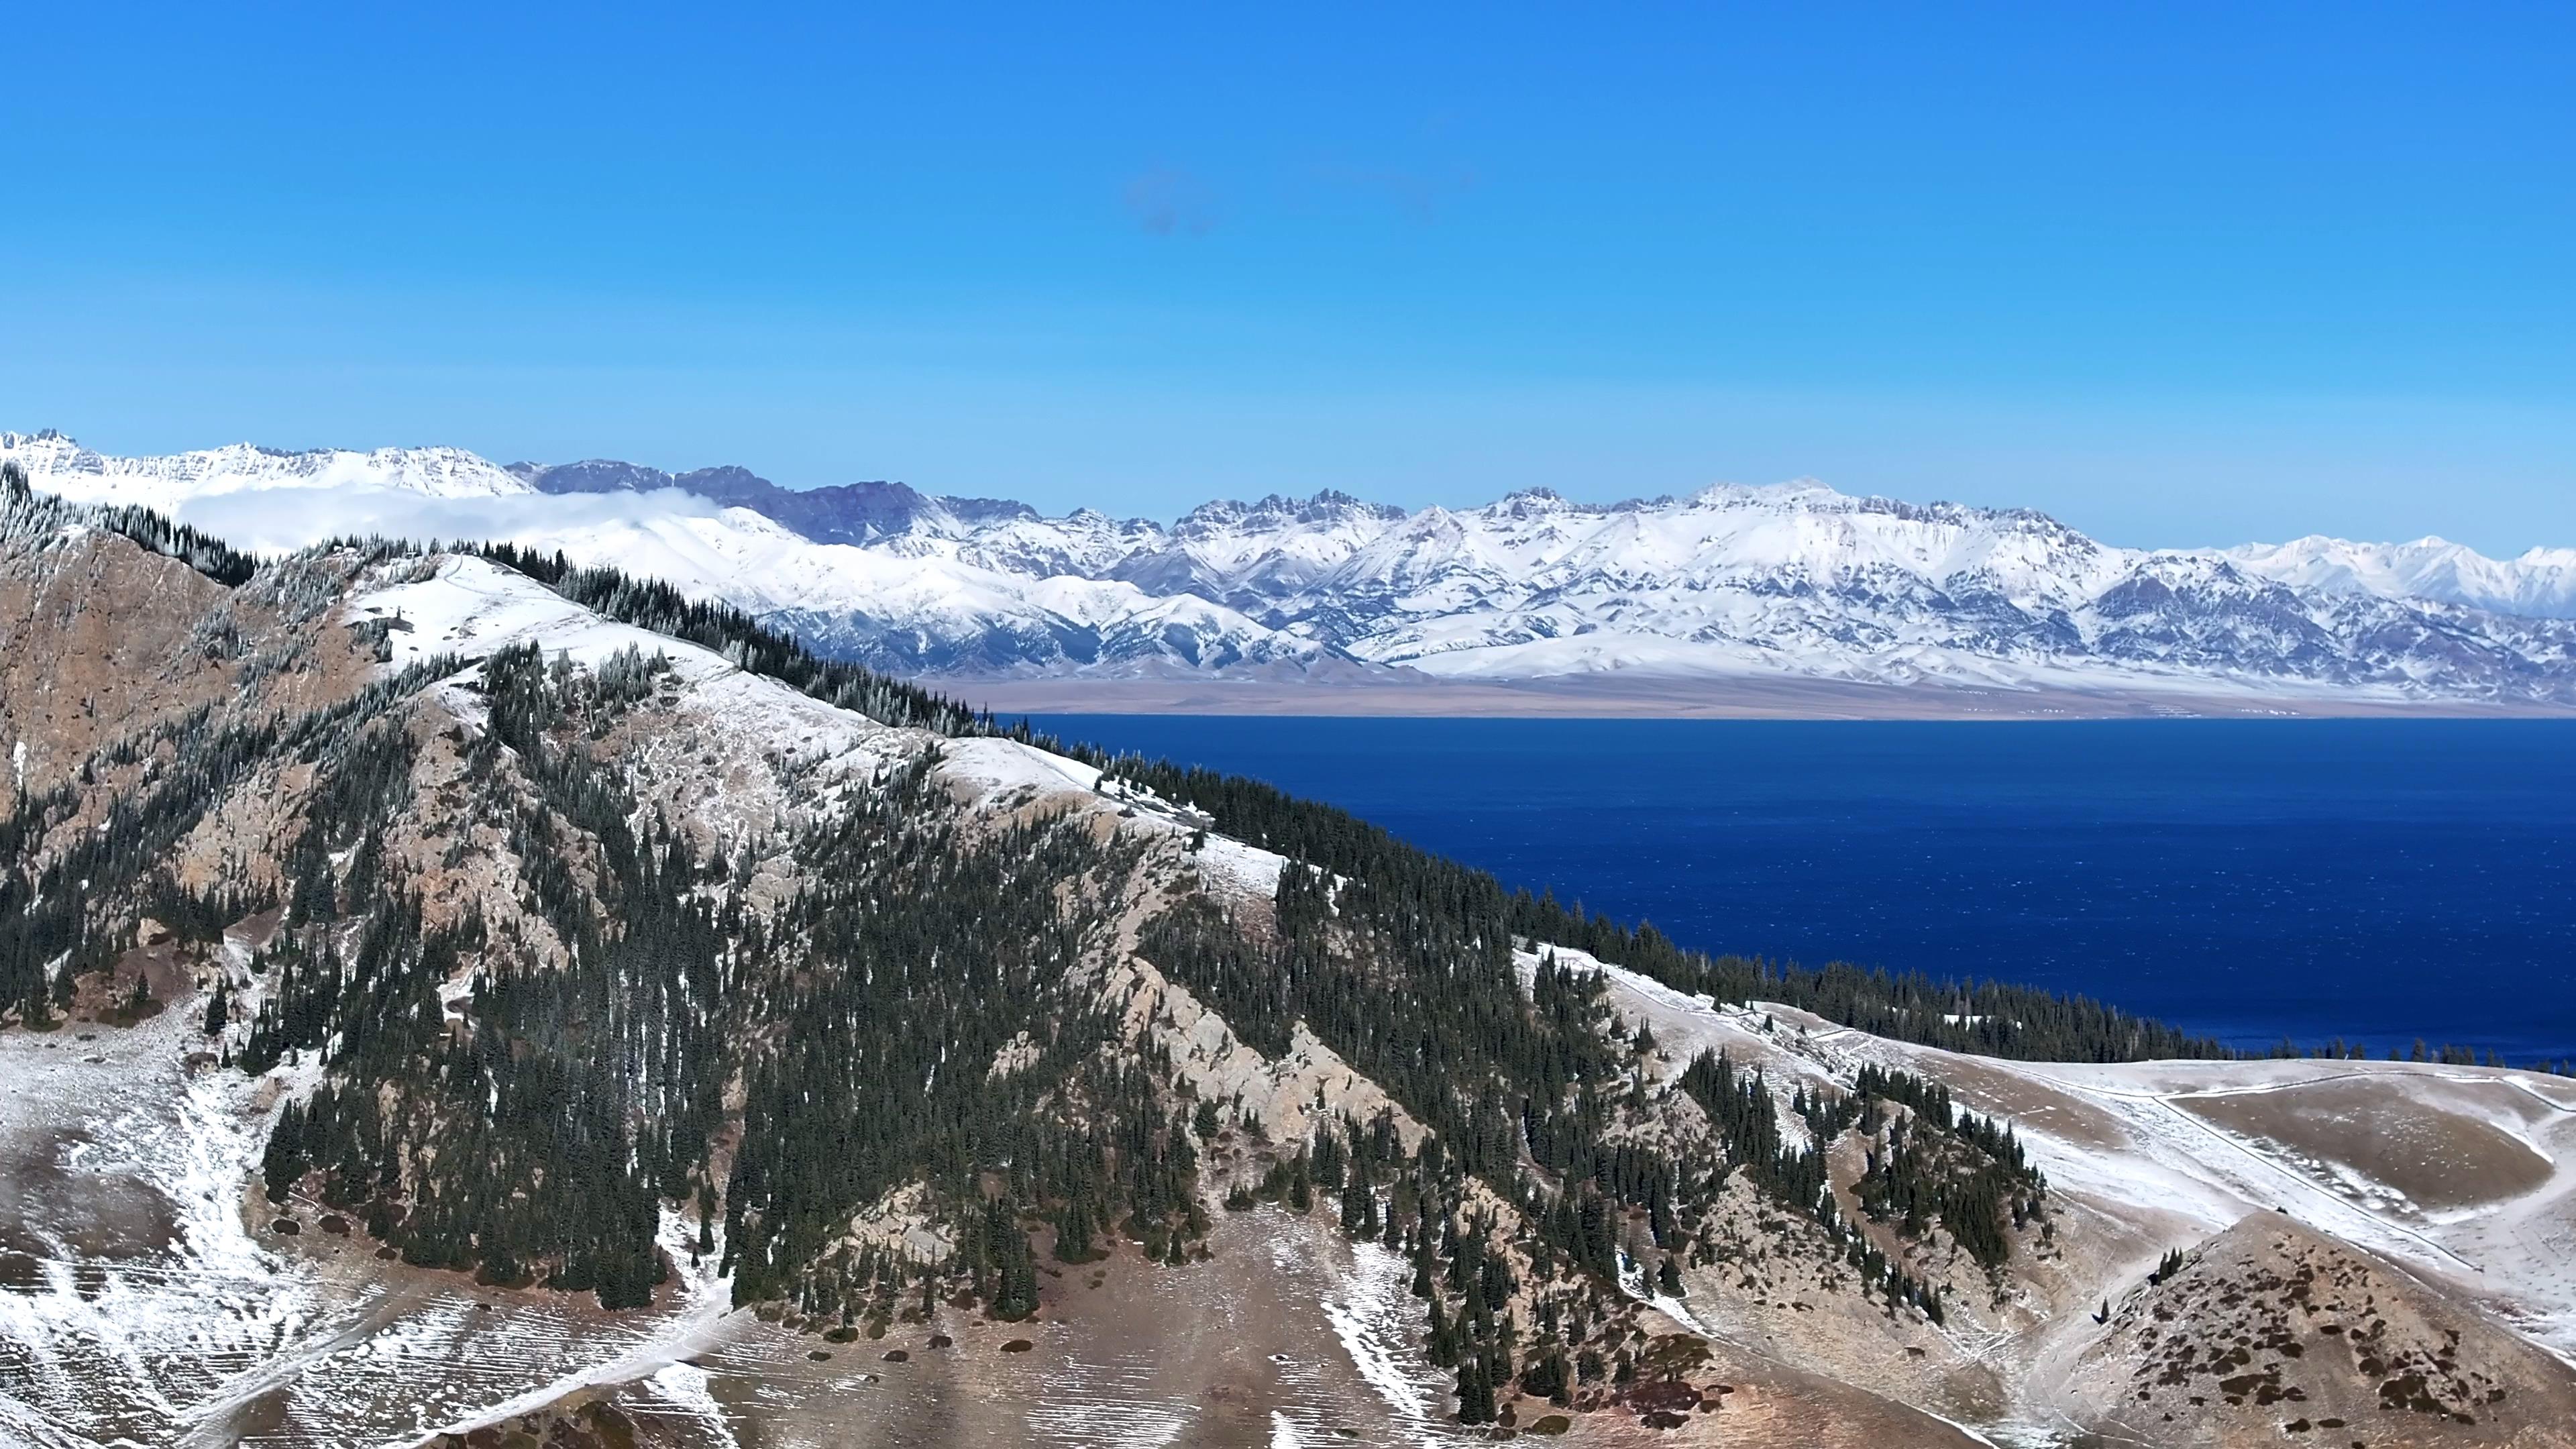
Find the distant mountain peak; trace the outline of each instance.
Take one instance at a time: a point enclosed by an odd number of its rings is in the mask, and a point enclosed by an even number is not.
[[[169,513],[196,497],[285,488],[388,491],[447,499],[512,495],[528,492],[525,482],[467,450],[441,446],[380,448],[366,451],[339,448],[277,449],[247,442],[159,457],[123,458],[96,453],[55,429],[29,434],[0,434],[0,456],[16,461],[50,490],[75,501],[142,506]]]
[[[1357,517],[1395,518],[1403,516],[1403,509],[1367,502],[1340,490],[1325,489],[1305,498],[1273,493],[1249,502],[1237,500],[1211,500],[1190,510],[1176,522],[1176,529],[1216,527],[1251,522],[1270,524],[1319,521]]]
[[[893,480],[790,490],[735,464],[677,473],[607,458],[500,468],[455,448],[275,452],[244,444],[161,458],[110,459],[43,431],[0,435],[0,455],[22,464],[39,486],[85,501],[135,502],[207,522],[235,495],[304,488],[295,519],[314,536],[392,528],[381,500],[407,492],[442,501],[441,536],[471,528],[476,498],[519,497],[478,516],[511,539],[654,574],[792,628],[817,648],[891,669],[957,673],[1221,672],[1320,659],[1498,682],[1616,672],[1710,682],[1775,676],[1996,688],[2101,687],[2576,704],[2576,549],[2539,549],[2502,561],[2435,537],[2382,545],[2320,537],[2226,549],[2143,551],[2103,544],[2044,512],[1847,494],[1811,478],[1766,485],[1716,484],[1687,496],[1587,504],[1548,487],[1519,489],[1480,507],[1401,509],[1333,489],[1202,503],[1169,525],[1082,509],[1051,517],[1015,500],[932,496]],[[337,512],[320,495],[379,500]],[[656,502],[674,491],[716,506]]]

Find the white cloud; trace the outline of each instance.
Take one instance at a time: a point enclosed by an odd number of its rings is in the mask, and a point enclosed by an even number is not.
[[[264,553],[287,552],[334,536],[377,535],[427,541],[532,541],[620,525],[642,528],[673,519],[718,519],[724,511],[708,500],[675,489],[647,493],[541,494],[439,498],[400,489],[360,488],[307,489],[285,488],[202,495],[181,501],[174,510],[181,520],[245,548]]]

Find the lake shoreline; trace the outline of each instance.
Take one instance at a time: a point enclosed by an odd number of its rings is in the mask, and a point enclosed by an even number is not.
[[[1129,679],[963,676],[925,676],[917,683],[995,714],[1199,715],[1376,718],[1736,719],[2037,722],[2163,718],[2288,719],[2576,719],[2576,707],[2530,703],[2241,694],[2191,690],[2000,689],[1953,686],[1901,686],[1816,680],[1601,678],[1495,682],[1350,678],[1310,681],[1187,677]]]

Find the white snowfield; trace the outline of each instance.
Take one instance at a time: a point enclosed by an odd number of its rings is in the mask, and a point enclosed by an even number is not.
[[[2008,690],[2103,689],[2390,701],[2429,697],[2576,703],[2576,548],[2538,548],[2501,560],[2435,538],[2388,546],[2321,538],[2211,550],[2145,551],[2107,546],[2039,513],[1851,497],[1810,481],[1596,506],[1526,491],[1477,509],[1406,511],[1336,495],[1204,505],[1171,525],[922,497],[906,489],[825,543],[764,515],[660,486],[641,492],[544,492],[526,481],[546,471],[443,448],[277,453],[244,445],[159,458],[107,458],[53,434],[0,434],[0,455],[69,497],[151,505],[245,545],[276,550],[347,532],[504,539],[670,582],[788,626],[822,651],[926,673],[1193,676],[1383,666],[1454,680],[1791,679]]]
[[[1836,1027],[1786,1007],[1744,1007],[1693,997],[1579,951],[1540,946],[1515,953],[1525,976],[1548,949],[1565,965],[1603,973],[1622,1017],[1649,1022],[1676,1075],[1700,1049],[1725,1050],[1740,1067],[1759,1067],[1784,1108],[1796,1085],[1828,1083],[1847,1089],[1865,1062],[1945,1081],[1959,1107],[2010,1122],[2057,1195],[2122,1220],[2176,1232],[2175,1247],[2211,1235],[2251,1213],[2279,1211],[2461,1288],[2555,1352],[2576,1362],[2576,1081],[2527,1071],[2396,1062],[2327,1060],[2169,1061],[2121,1064],[2036,1063],[1967,1056]],[[2458,1200],[2439,1205],[2416,1202],[2399,1177],[2423,1190],[2427,1180],[2452,1190]],[[2261,1107],[2296,1100],[2299,1109],[2266,1122]],[[2357,1117],[2359,1143],[2334,1130],[2345,1116]],[[2392,1148],[2383,1159],[2356,1163],[2376,1143]]]

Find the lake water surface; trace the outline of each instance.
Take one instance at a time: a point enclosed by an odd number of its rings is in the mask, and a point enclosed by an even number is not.
[[[1682,943],[1717,951],[2007,979],[2096,996],[2246,1046],[2344,1036],[2382,1049],[2420,1037],[2502,1051],[2515,1064],[2576,1054],[2576,721],[2154,721],[2003,723],[1047,716],[1033,722],[1064,737],[1246,773],[1349,809],[1420,845],[1626,919],[1648,918]]]

